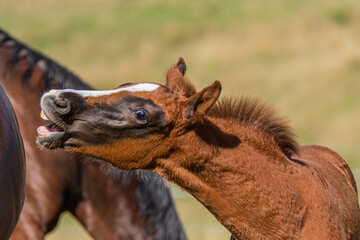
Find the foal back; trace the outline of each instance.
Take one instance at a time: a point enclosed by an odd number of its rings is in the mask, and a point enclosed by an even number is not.
[[[302,233],[302,239],[360,239],[360,215],[357,194],[356,183],[349,167],[343,159],[335,152],[325,147],[317,146],[301,146],[299,155],[293,157],[300,159],[301,162],[308,178],[303,181],[304,198],[308,201],[313,203],[308,211],[309,212]]]

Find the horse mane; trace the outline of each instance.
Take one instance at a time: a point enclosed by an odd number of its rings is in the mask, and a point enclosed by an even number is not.
[[[290,159],[293,154],[298,153],[298,144],[296,140],[296,135],[292,127],[290,127],[288,122],[285,118],[278,116],[278,115],[274,108],[263,102],[257,98],[245,97],[239,98],[224,98],[218,101],[218,103],[210,110],[209,115],[218,118],[229,120],[234,120],[239,123],[245,123],[270,135],[279,146],[285,155]]]
[[[278,115],[274,108],[257,98],[247,97],[236,98],[226,97],[219,100],[216,105],[212,108],[208,114],[211,116],[227,120],[234,120],[239,123],[245,123],[254,127],[272,136],[285,155],[289,158],[294,154],[298,153],[298,148],[299,146],[296,140],[296,136],[295,132],[287,120],[283,117],[278,116]],[[196,93],[195,87],[188,79],[184,78],[185,85],[184,88],[185,96],[189,97]]]
[[[69,71],[65,68],[46,56],[35,50],[27,46],[23,43],[14,38],[7,33],[0,29],[0,47],[10,48],[13,49],[13,55],[11,59],[7,62],[5,68],[6,73],[9,69],[13,69],[15,65],[20,63],[24,59],[27,63],[27,65],[21,79],[23,84],[26,84],[30,89],[34,88],[31,78],[34,70],[35,66],[41,67],[43,73],[42,74],[41,78],[43,78],[44,88],[46,90],[53,88],[67,88],[87,90],[93,89],[88,85],[82,81],[76,75]]]
[[[193,95],[197,92],[195,86],[186,78],[182,79],[184,80],[184,88],[183,90],[185,94],[183,94],[187,97],[189,97]]]

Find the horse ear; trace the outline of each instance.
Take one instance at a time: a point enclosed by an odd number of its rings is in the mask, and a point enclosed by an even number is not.
[[[178,93],[184,93],[185,89],[185,82],[183,78],[184,75],[186,71],[186,65],[184,59],[180,57],[177,63],[171,67],[168,71],[166,75],[166,86],[171,90]]]
[[[188,99],[186,106],[185,115],[186,119],[196,119],[205,115],[217,101],[220,95],[221,91],[221,85],[219,81],[215,81],[212,85],[204,89],[200,92],[195,94]]]

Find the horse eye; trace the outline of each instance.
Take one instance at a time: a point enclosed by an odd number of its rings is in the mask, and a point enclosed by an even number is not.
[[[134,112],[136,113],[135,114],[136,118],[142,121],[147,121],[147,116],[146,111],[142,110],[138,110]]]

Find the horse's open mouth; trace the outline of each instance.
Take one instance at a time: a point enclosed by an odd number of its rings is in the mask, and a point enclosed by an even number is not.
[[[63,129],[60,126],[53,122],[53,123],[50,124],[46,126],[42,126],[38,127],[37,132],[38,133],[37,138],[38,143],[48,148],[55,148],[59,147],[61,140],[60,142],[61,137],[63,137],[65,133]],[[45,120],[52,121],[45,115],[44,111],[41,111],[41,118]]]

